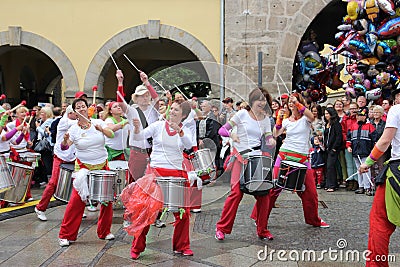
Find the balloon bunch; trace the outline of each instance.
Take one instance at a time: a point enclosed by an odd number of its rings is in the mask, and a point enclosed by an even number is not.
[[[316,102],[321,103],[325,102],[327,98],[326,87],[329,87],[333,89],[340,89],[344,83],[340,79],[340,72],[343,68],[344,64],[339,65],[335,63],[330,62],[319,54],[318,49],[318,44],[310,38],[303,40],[297,53],[294,70],[295,84],[295,90],[301,92],[302,96],[309,102]]]
[[[343,23],[337,27],[339,31],[334,37],[341,43],[333,49],[333,54],[339,54],[351,58],[354,63],[346,66],[347,72],[351,75],[351,79],[343,86],[348,96],[355,98],[359,95],[365,95],[368,100],[372,100],[379,101],[390,96],[391,90],[397,86],[400,77],[399,73],[400,69],[400,0],[369,0],[361,1],[349,0],[347,6],[347,14],[343,19]]]

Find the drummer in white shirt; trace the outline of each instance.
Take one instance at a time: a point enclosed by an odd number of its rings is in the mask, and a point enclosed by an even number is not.
[[[87,186],[87,172],[93,170],[108,170],[107,152],[105,148],[105,140],[104,136],[111,137],[115,135],[101,119],[89,119],[88,114],[88,105],[86,100],[82,99],[75,99],[72,106],[78,116],[78,123],[72,126],[64,136],[64,140],[60,144],[61,150],[66,150],[74,143],[76,154],[75,167],[75,178],[70,199],[67,206],[61,226],[59,234],[59,246],[69,246],[71,241],[76,241],[87,199],[89,194]],[[100,239],[111,240],[116,237],[110,232],[111,228],[113,212],[111,202],[101,203],[100,213],[98,221],[97,234]]]
[[[43,221],[47,221],[47,216],[46,218],[45,212],[49,204],[50,200],[52,196],[55,192],[58,183],[60,170],[60,165],[68,163],[73,164],[75,160],[75,146],[72,144],[68,149],[64,150],[61,149],[61,143],[64,139],[64,135],[73,124],[74,126],[77,122],[76,118],[76,114],[73,110],[70,104],[66,109],[66,111],[62,118],[61,118],[57,127],[57,131],[56,142],[54,146],[53,168],[51,177],[43,193],[40,201],[35,207],[35,211],[39,220]]]
[[[106,117],[105,122],[110,129],[114,131],[114,137],[110,138],[106,137],[106,147],[108,154],[108,161],[119,160],[125,160],[124,150],[126,149],[127,145],[127,140],[129,133],[129,127],[127,119],[122,117],[123,113],[121,108],[120,103],[112,101],[112,102],[108,103],[106,110]]]
[[[158,100],[159,98],[157,93],[148,80],[147,76],[144,72],[140,72],[140,77],[144,85],[137,86],[135,92],[132,96],[135,105],[127,106],[123,100],[117,94],[117,100],[127,117],[129,123],[131,124],[134,119],[139,118],[141,121],[141,130],[143,130],[143,124],[151,125],[153,123],[158,120],[159,115],[158,110]],[[134,140],[133,134],[130,134],[129,141],[130,154],[128,166],[129,166],[129,171],[133,179],[136,180],[143,176],[149,161],[149,155],[151,151],[152,145],[151,139],[138,140]],[[118,82],[118,91],[123,93],[123,83],[124,77],[121,70],[117,70],[116,75]]]

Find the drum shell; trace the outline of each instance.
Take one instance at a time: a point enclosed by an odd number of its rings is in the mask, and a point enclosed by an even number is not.
[[[306,175],[307,167],[306,165],[295,162],[286,161],[282,161],[281,164],[278,177],[277,186],[278,186],[286,190],[293,191],[298,191],[300,192],[305,190],[304,182]]]
[[[41,159],[41,154],[39,153],[28,152],[24,152],[19,154],[20,160],[20,161],[25,162],[36,162]]]
[[[272,175],[272,168],[273,158],[261,155],[253,155],[248,157],[246,165],[242,169],[240,181],[240,187],[243,192],[248,194],[255,195],[266,195],[273,186]]]
[[[88,175],[89,183],[89,199],[98,201],[103,202],[114,201],[114,181],[117,174],[114,171],[98,170],[96,171],[90,171]]]
[[[205,173],[207,174],[212,172],[215,171],[214,162],[214,160],[210,151],[210,149],[206,148],[207,149],[202,149],[195,152],[194,153],[194,157],[191,161],[193,165],[195,173],[200,173],[200,175],[201,175]]]
[[[8,165],[7,165],[5,157],[0,155],[0,193],[4,192],[10,189],[15,187],[14,179],[13,179]]]
[[[110,161],[109,164],[109,169],[117,174],[115,178],[114,185],[114,192],[116,196],[119,196],[124,188],[126,187],[128,179],[129,172],[128,171],[128,165],[127,161]]]
[[[0,199],[13,203],[23,204],[25,201],[25,197],[33,175],[34,168],[29,166],[18,163],[11,162],[6,163],[9,165],[11,174],[14,179],[15,187],[8,190],[0,194]]]
[[[72,179],[72,174],[74,170],[74,164],[60,164],[60,169],[58,181],[56,191],[55,189],[54,197],[59,200],[66,202],[70,202],[69,201],[72,191],[73,186]]]
[[[168,211],[177,212],[179,211],[179,208],[185,207],[185,196],[186,198],[185,188],[187,181],[185,178],[169,177],[157,177],[156,180],[157,183],[160,187],[162,191],[163,196],[164,208],[168,208]]]

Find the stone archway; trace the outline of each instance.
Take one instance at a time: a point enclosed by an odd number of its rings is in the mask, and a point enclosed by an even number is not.
[[[13,46],[17,46],[24,45],[32,47],[46,54],[56,65],[59,69],[61,73],[65,83],[66,91],[74,92],[79,90],[79,85],[77,75],[75,70],[71,62],[64,52],[60,48],[50,41],[43,37],[32,32],[22,31],[21,27],[15,26],[10,26],[8,31],[0,32],[0,46],[7,45]]]
[[[307,0],[303,2],[294,2],[290,3],[287,0],[287,7],[284,15],[291,15],[292,17],[291,22],[287,26],[287,31],[283,32],[280,42],[280,46],[279,48],[280,52],[277,59],[274,78],[272,83],[270,84],[272,88],[276,88],[276,82],[282,82],[277,74],[280,74],[288,88],[292,87],[293,60],[296,55],[297,49],[304,34],[311,23],[315,18],[327,5],[329,1],[319,0]],[[277,2],[275,7],[279,9],[279,3]]]
[[[101,75],[102,70],[109,58],[108,50],[113,53],[122,47],[136,40],[147,38],[152,39],[156,39],[163,38],[172,40],[182,45],[191,51],[200,61],[209,62],[216,62],[215,58],[203,43],[194,36],[183,30],[173,26],[160,24],[160,20],[149,20],[147,24],[136,26],[125,30],[117,34],[107,41],[99,50],[94,57],[90,64],[84,80],[84,90],[90,97],[93,93],[91,89],[93,85],[98,85],[98,91],[97,95],[102,98],[103,94],[103,85],[104,79]],[[209,73],[209,76],[214,75]]]

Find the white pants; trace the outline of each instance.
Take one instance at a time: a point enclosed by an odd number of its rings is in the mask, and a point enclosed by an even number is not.
[[[371,187],[370,181],[369,181],[371,177],[371,172],[369,168],[368,171],[369,172],[361,174],[359,172],[358,175],[358,180],[359,188],[370,189]],[[358,157],[353,157],[357,170],[358,170],[361,164],[362,163],[365,163],[366,159],[366,157],[360,157],[361,161],[361,163],[360,162]]]

